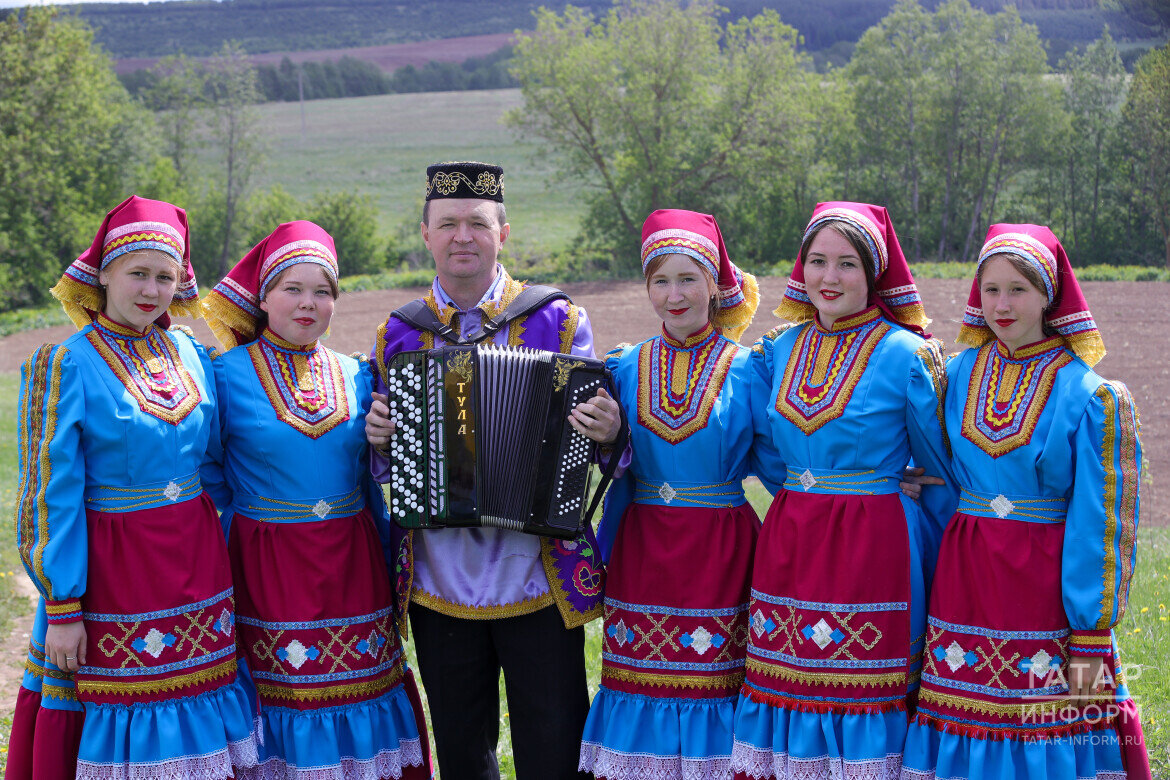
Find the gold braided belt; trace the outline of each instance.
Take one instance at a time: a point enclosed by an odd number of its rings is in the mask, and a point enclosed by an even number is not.
[[[797,492],[829,494],[876,495],[899,493],[899,479],[896,475],[879,473],[875,470],[837,470],[788,467],[784,488],[789,491]]]
[[[267,522],[288,523],[311,522],[320,520],[337,519],[354,515],[365,506],[365,500],[360,487],[356,487],[348,493],[298,501],[278,499],[237,493],[233,499],[233,507],[237,513],[257,521]]]
[[[169,480],[132,486],[87,486],[84,501],[87,509],[103,512],[126,512],[149,509],[184,502],[201,495],[202,488],[198,472],[183,476],[175,477]]]
[[[659,482],[636,479],[634,502],[667,506],[691,506],[715,508],[729,508],[742,505],[746,501],[741,482],[708,483],[678,482]]]
[[[971,515],[1040,523],[1058,523],[1065,521],[1068,501],[1062,497],[1043,497],[982,493],[961,486],[960,500],[957,512]]]

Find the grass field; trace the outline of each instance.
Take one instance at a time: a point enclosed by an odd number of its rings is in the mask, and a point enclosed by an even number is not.
[[[1142,529],[1139,543],[1139,565],[1132,584],[1129,609],[1117,632],[1125,663],[1129,666],[1130,687],[1142,708],[1145,732],[1155,778],[1170,778],[1170,527]],[[0,516],[12,518],[17,481],[16,416],[18,376],[0,373]],[[16,594],[9,573],[20,566],[15,548],[14,529],[10,521],[0,525],[0,637],[8,637],[14,620],[22,616],[28,602]],[[586,655],[590,693],[596,693],[600,675],[601,633],[599,620],[586,627]],[[506,695],[501,681],[500,693],[501,703],[499,756],[504,777],[513,778]],[[770,500],[766,491],[755,481],[748,484],[748,496],[762,518]],[[0,710],[0,770],[5,763],[12,712]],[[410,663],[417,668],[412,645],[407,646]]]
[[[544,249],[560,248],[576,235],[581,209],[575,198],[577,185],[560,180],[547,160],[536,160],[539,146],[522,141],[500,122],[504,112],[522,104],[519,89],[504,90],[407,94],[313,101],[304,103],[304,133],[302,137],[301,107],[295,103],[268,103],[259,107],[264,135],[270,148],[267,167],[259,186],[278,184],[301,199],[323,190],[355,190],[372,196],[379,210],[382,232],[393,232],[404,220],[419,221],[427,164],[452,160],[478,160],[500,164],[505,170],[508,216],[519,245],[538,245]]]

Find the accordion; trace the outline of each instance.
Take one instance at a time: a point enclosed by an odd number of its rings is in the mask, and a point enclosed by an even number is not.
[[[386,497],[392,516],[401,527],[413,529],[490,526],[567,539],[580,535],[586,521],[586,502],[595,443],[572,428],[567,419],[571,409],[610,383],[603,361],[533,349],[482,344],[397,353],[383,368],[391,418],[397,426],[390,445],[390,478]]]

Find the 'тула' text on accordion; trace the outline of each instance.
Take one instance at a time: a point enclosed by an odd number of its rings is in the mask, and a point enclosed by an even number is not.
[[[387,498],[391,515],[404,529],[489,526],[572,539],[583,530],[591,464],[596,444],[573,429],[567,419],[573,406],[594,396],[608,382],[604,361],[519,347],[479,344],[399,353],[384,366],[390,416],[397,426],[390,445],[390,476]]]

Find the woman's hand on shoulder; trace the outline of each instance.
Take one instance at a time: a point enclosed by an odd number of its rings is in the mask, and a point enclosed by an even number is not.
[[[75,672],[86,663],[86,632],[83,620],[78,620],[70,623],[48,624],[45,641],[46,658],[62,671]]]
[[[605,389],[600,389],[597,394],[587,401],[579,404],[571,411],[568,421],[577,432],[603,445],[615,443],[620,429],[621,422],[619,405]]]

